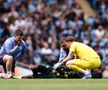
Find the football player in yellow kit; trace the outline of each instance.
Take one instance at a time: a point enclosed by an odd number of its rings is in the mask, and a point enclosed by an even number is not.
[[[72,36],[68,36],[62,41],[61,46],[62,49],[67,49],[67,48],[69,49],[69,53],[68,53],[67,57],[55,64],[53,68],[56,69],[62,65],[65,64],[67,67],[68,68],[73,70],[79,72],[83,73],[85,75],[81,78],[84,79],[93,77],[91,75],[91,74],[90,70],[93,69],[98,69],[100,67],[101,63],[101,61],[99,55],[90,47],[89,46],[79,42],[76,42],[74,38]],[[75,56],[75,57],[73,60],[72,57]]]

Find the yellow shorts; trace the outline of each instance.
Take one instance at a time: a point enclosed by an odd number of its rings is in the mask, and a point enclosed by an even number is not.
[[[96,69],[100,67],[101,63],[101,62],[100,58],[96,57],[86,60],[76,59],[74,59],[68,62],[72,63],[71,62],[75,65],[78,66],[83,69]]]

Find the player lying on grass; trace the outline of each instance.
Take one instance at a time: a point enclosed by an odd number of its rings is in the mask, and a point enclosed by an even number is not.
[[[20,30],[16,30],[15,32],[15,36],[13,37],[8,38],[4,43],[0,50],[0,64],[4,66],[3,67],[5,71],[6,74],[4,74],[0,73],[0,77],[5,78],[9,78],[13,75],[11,74],[14,73],[14,69],[16,60],[22,59],[21,58],[26,56],[27,45],[26,45],[25,41],[21,40],[23,39],[23,32]]]
[[[59,62],[55,64],[53,68],[56,69],[60,67],[61,65],[65,64],[67,68],[71,69],[75,71],[83,73],[85,75],[81,78],[84,79],[93,77],[91,75],[91,74],[90,70],[93,69],[98,69],[100,67],[101,63],[101,61],[99,55],[90,47],[82,43],[78,42],[76,42],[74,38],[71,36],[69,36],[65,38],[61,43],[61,47],[63,50],[68,49],[69,49],[69,52],[67,56],[66,56],[65,52],[60,52],[63,53],[64,53],[64,59],[59,61]],[[76,57],[73,59],[71,58]]]

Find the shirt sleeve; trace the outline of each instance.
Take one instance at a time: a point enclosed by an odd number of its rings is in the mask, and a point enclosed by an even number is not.
[[[74,42],[70,45],[69,52],[69,53],[74,52],[75,52],[76,44]]]
[[[69,50],[69,54],[73,54],[75,59],[76,57],[77,59],[76,53],[75,55],[76,50],[75,52],[76,48],[76,44],[77,43],[73,42],[70,47]]]
[[[22,49],[21,54],[18,55],[14,58],[17,60],[18,60],[23,57],[27,57],[27,44],[24,42],[23,41],[21,45]],[[19,45],[19,47],[20,47],[20,46]]]
[[[23,44],[24,47],[22,51],[24,57],[25,56],[26,58],[27,54],[27,45],[24,41],[24,46]]]
[[[60,50],[60,54],[59,61],[60,61],[66,58],[67,55],[65,51],[61,48]]]
[[[7,54],[13,55],[17,52],[19,52],[19,50],[18,46],[15,46],[13,49],[12,45],[13,45],[11,41],[10,40],[6,40],[4,44],[5,46],[5,50]]]

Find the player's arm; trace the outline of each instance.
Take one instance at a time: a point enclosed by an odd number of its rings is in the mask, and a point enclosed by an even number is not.
[[[62,65],[69,60],[71,60],[72,56],[73,58],[73,54],[74,53],[70,52],[67,57],[60,62],[56,63],[53,67],[54,70],[58,68]]]
[[[17,51],[18,53],[19,49],[18,46],[14,46],[16,47],[12,48],[12,42],[10,40],[6,40],[4,44],[5,48],[7,54],[14,55]]]
[[[70,52],[69,52],[68,56],[64,59],[62,60],[61,64],[63,64],[72,59],[74,55],[74,52],[72,51]]]
[[[59,61],[57,62],[61,62],[64,58],[65,59],[67,55],[65,51],[61,48],[60,51]]]
[[[18,55],[14,58],[17,60],[21,58],[24,59],[22,58],[27,58],[27,46],[25,42],[22,42],[21,47],[23,47],[20,55]],[[19,47],[20,47],[20,46],[19,45]]]
[[[21,55],[25,57],[27,56],[27,44],[23,41],[22,40],[22,45],[23,49],[22,50]]]
[[[55,70],[59,67],[61,66],[61,64],[62,60],[66,58],[66,56],[67,56],[65,51],[61,48],[60,51],[60,55],[58,63],[56,63],[53,67],[54,71]]]
[[[63,64],[70,60],[74,57],[75,54],[76,44],[71,44],[70,48],[69,49],[69,53],[67,57],[61,62]]]

